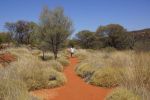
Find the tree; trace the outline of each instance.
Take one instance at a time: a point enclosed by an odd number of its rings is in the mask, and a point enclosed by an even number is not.
[[[107,25],[107,28],[109,32],[108,34],[109,36],[109,44],[114,47],[118,49],[123,49],[127,48],[128,44],[128,39],[127,41],[128,37],[127,39],[127,32],[125,28],[124,30],[124,27],[120,25],[116,24],[109,24],[111,25]]]
[[[20,21],[15,22],[17,23],[13,23],[7,22],[5,25],[7,29],[11,34],[10,34],[13,40],[14,38],[15,42],[16,40],[18,44],[29,44],[31,40],[30,39],[32,35],[33,31],[34,33],[34,28],[36,27],[36,23],[32,22],[31,22],[20,20]]]
[[[150,29],[142,29],[144,30],[132,31],[127,33],[129,34],[132,41],[131,40],[130,45],[131,49],[134,49],[140,51],[150,51],[150,45],[149,47],[150,43]]]
[[[10,41],[10,37],[9,33],[5,32],[1,32],[0,35],[0,44],[5,43],[9,43]]]
[[[84,30],[82,31],[81,31],[76,34],[77,38],[77,39],[79,42],[81,46],[82,47],[87,49],[95,47],[94,46],[94,44],[96,40],[95,33],[88,30]]]
[[[41,41],[38,47],[39,47],[39,48],[42,52],[42,59],[45,60],[45,52],[49,50],[50,49],[47,43],[48,42]]]
[[[68,39],[67,42],[67,47],[77,47],[78,45],[78,41],[74,38],[72,39]]]
[[[37,35],[38,37],[38,30],[39,26],[34,22],[28,22],[27,29],[28,27],[28,32],[26,34],[24,38],[24,42],[27,44],[35,44],[38,40]]]
[[[108,44],[110,44],[108,42],[109,38],[108,40],[109,35],[108,37],[109,32],[110,31],[108,31],[106,26],[102,26],[98,27],[98,29],[96,31],[96,35],[98,42],[97,43],[99,46],[99,48],[103,48],[109,46]]]
[[[105,38],[105,43],[107,43],[107,45],[114,47],[118,49],[124,49],[129,47],[129,43],[131,41],[129,41],[130,39],[128,34],[127,33],[126,29],[124,29],[124,27],[118,24],[110,24],[106,26],[99,27],[97,31],[97,34],[102,37]]]
[[[102,26],[98,27],[98,29],[96,31],[96,35],[100,37],[100,38],[107,37],[108,37],[109,31],[107,27],[108,26]]]
[[[48,7],[44,7],[44,8],[41,14],[40,19],[40,25],[41,35],[43,39],[43,41],[47,43],[50,48],[50,49],[54,54],[55,59],[57,59],[57,55],[59,50],[60,50],[61,46],[72,32],[73,28],[72,27],[72,22],[65,14],[64,16],[64,12],[63,8],[61,8],[59,7],[52,10],[49,10]]]

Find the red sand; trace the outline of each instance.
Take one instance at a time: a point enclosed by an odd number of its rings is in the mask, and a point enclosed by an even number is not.
[[[5,54],[0,54],[0,63],[5,63],[5,62],[9,63],[16,60],[16,59],[12,54],[8,53],[3,53]]]
[[[38,96],[44,98],[46,99],[44,100],[104,100],[104,99],[106,96],[111,90],[112,89],[103,88],[90,85],[85,83],[81,78],[77,76],[75,72],[74,73],[75,65],[76,65],[78,61],[77,58],[70,58],[71,64],[66,68],[64,72],[67,77],[68,81],[67,82],[64,86],[52,89],[46,89],[34,91],[32,94],[36,96]]]

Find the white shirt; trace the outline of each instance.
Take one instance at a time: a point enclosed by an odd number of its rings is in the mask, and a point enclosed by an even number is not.
[[[73,53],[74,53],[75,49],[74,48],[70,48],[70,52]]]

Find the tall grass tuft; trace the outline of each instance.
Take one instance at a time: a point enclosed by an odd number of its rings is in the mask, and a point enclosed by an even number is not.
[[[128,90],[133,92],[134,94],[139,95],[142,99],[143,100],[150,100],[150,56],[150,52],[137,52],[129,50],[127,51],[119,51],[115,50],[113,51],[109,51],[109,52],[104,50],[98,51],[94,51],[90,52],[83,50],[86,56],[82,60],[77,66],[76,71],[77,74],[85,79],[86,79],[87,82],[94,85],[105,87],[110,87],[119,86],[123,87]],[[123,95],[119,94],[121,97],[123,97]],[[80,57],[82,55],[78,55],[80,59]]]
[[[32,50],[28,50],[27,48],[12,48],[8,49],[4,52],[9,52],[17,57],[17,60],[14,62],[10,63],[7,67],[3,68],[0,69],[0,80],[1,78],[0,85],[0,100],[37,100],[35,97],[31,96],[30,96],[28,92],[34,90],[46,88],[52,88],[60,86],[65,84],[67,80],[63,73],[62,73],[64,68],[63,68],[62,64],[57,61],[52,60],[46,61],[41,60],[38,56],[39,54],[37,55],[33,54]]]

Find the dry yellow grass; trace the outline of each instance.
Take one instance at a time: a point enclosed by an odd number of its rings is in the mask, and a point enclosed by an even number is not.
[[[118,78],[119,75],[123,73],[123,69],[122,68],[120,69],[121,68],[109,67],[105,67],[101,68],[95,71],[95,72],[90,79],[90,82],[91,84],[103,87],[114,87],[118,86],[121,80],[119,76]]]
[[[133,93],[132,91],[125,88],[116,88],[113,92],[108,95],[105,100],[141,100],[141,99],[138,95]]]
[[[34,53],[36,50],[33,51],[26,48],[10,48],[5,51],[2,52],[9,52],[17,57],[17,61],[11,63],[5,68],[0,69],[0,79],[5,79],[8,81],[0,81],[0,88],[5,87],[2,89],[0,89],[0,99],[5,100],[32,100],[33,97],[32,97],[28,95],[28,91],[44,88],[51,88],[63,85],[65,84],[67,80],[63,73],[61,73],[63,70],[63,66],[57,61],[51,60],[45,61],[41,60],[38,56],[41,54]],[[24,84],[18,86],[18,87],[15,85],[22,83]],[[18,96],[14,96],[17,92]],[[10,83],[11,84],[6,84],[6,83]],[[8,92],[9,94],[9,95],[7,94]],[[14,82],[15,84],[12,83]],[[13,80],[15,81],[12,81]],[[8,86],[5,86],[6,85]],[[10,99],[11,98],[13,99]]]
[[[100,86],[108,87],[115,86],[112,84],[115,84],[121,86],[122,86],[131,90],[136,94],[138,94],[142,99],[143,100],[149,100],[150,98],[150,56],[150,52],[145,52],[125,51],[116,51],[116,50],[112,52],[110,51],[108,52],[104,50],[100,51],[96,51],[88,52],[90,51],[81,50],[84,51],[84,55],[86,55],[77,67],[76,70],[77,74],[81,76],[84,76],[85,79],[92,84]],[[85,73],[91,73],[85,77],[86,76]],[[122,70],[121,72],[117,69],[121,69]],[[83,55],[78,55],[79,57]],[[104,80],[109,80],[107,81],[102,81]]]

